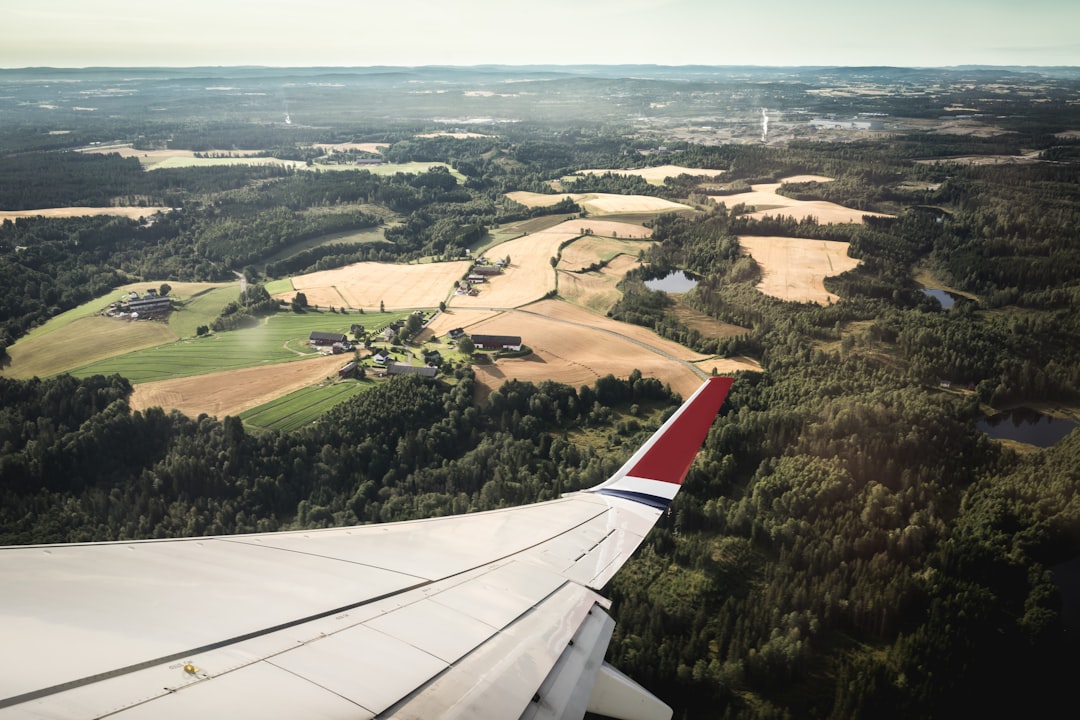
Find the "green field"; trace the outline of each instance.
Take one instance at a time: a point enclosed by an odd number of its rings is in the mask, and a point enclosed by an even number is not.
[[[264,287],[271,296],[279,293],[290,292],[295,289],[292,282],[291,278],[285,278],[276,280],[269,281],[264,284]]]
[[[328,234],[306,239],[292,244],[260,261],[259,265],[264,267],[269,264],[291,257],[303,251],[326,245],[335,245],[372,243],[385,241],[384,226]],[[267,289],[271,294],[281,291]]]
[[[176,305],[174,311],[169,315],[168,325],[179,338],[195,337],[197,327],[204,325],[209,326],[221,312],[225,305],[232,301],[236,301],[239,296],[239,286],[234,283],[225,286],[210,288],[191,296],[190,298]]]
[[[240,414],[240,418],[248,425],[268,429],[290,431],[312,422],[335,406],[374,386],[374,382],[370,380],[350,380],[307,387]]]
[[[171,314],[168,322],[152,321],[131,322],[125,319],[104,317],[101,313],[122,295],[132,290],[142,293],[149,288],[157,288],[162,281],[144,281],[115,288],[104,295],[57,316],[30,332],[9,349],[11,364],[4,374],[15,378],[46,377],[68,371],[75,367],[174,342],[179,338],[194,335],[196,326],[210,323],[228,301],[237,298],[237,284],[170,282],[173,287],[171,296],[177,299],[177,310]]]
[[[118,373],[135,383],[198,375],[216,371],[293,361],[316,354],[308,345],[309,334],[313,331],[349,333],[351,324],[361,324],[370,330],[379,330],[395,319],[404,319],[409,313],[405,311],[392,313],[342,314],[310,311],[302,314],[282,312],[265,319],[257,327],[186,339],[75,367],[69,371],[77,377]]]

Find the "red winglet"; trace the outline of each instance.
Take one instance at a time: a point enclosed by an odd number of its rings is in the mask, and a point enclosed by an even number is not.
[[[656,507],[667,507],[681,485],[733,383],[733,378],[714,377],[705,382],[633,456],[608,480],[589,491],[632,499]]]
[[[626,475],[678,484],[682,483],[733,383],[733,379],[728,377],[715,377],[706,382],[661,429],[646,446],[647,450],[642,457],[627,468]]]

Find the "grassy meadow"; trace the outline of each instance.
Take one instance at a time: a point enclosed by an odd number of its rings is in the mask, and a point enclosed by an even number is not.
[[[382,329],[393,320],[405,318],[409,312],[350,314],[310,311],[302,314],[282,312],[262,320],[256,327],[181,340],[74,367],[70,371],[77,377],[118,373],[137,383],[198,375],[216,371],[293,361],[317,354],[307,343],[311,331],[339,332],[348,335],[352,324],[361,324],[372,330]]]
[[[158,288],[162,281],[147,281],[125,285],[57,316],[31,331],[8,350],[12,362],[3,372],[13,378],[46,377],[70,370],[74,367],[174,342],[181,338],[194,335],[197,325],[209,324],[227,302],[236,299],[237,284],[169,282],[173,289],[169,295],[177,300],[177,309],[170,316],[168,323],[153,321],[132,321],[102,316],[104,310],[124,294],[133,291],[143,294],[147,288]]]
[[[239,416],[246,424],[257,427],[287,431],[294,430],[312,422],[335,406],[374,386],[374,380],[347,380],[344,381],[306,387],[243,413]]]

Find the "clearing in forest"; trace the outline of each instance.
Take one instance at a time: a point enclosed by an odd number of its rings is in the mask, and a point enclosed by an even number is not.
[[[508,198],[527,207],[545,207],[556,204],[566,198],[570,198],[591,214],[600,215],[669,212],[683,210],[693,210],[689,206],[656,197],[640,195],[625,195],[606,193],[573,193],[547,194],[523,191],[507,193]]]
[[[756,286],[761,292],[780,299],[801,302],[812,302],[824,305],[839,300],[838,296],[828,292],[824,286],[823,278],[838,275],[859,265],[859,261],[847,255],[849,243],[843,242],[784,237],[754,236],[739,236],[738,240],[742,249],[750,254],[762,270],[762,279]]]
[[[579,171],[574,175],[582,175],[589,174],[602,175],[606,173],[617,175],[641,177],[651,184],[662,185],[667,178],[673,178],[681,175],[700,176],[715,178],[722,175],[727,171],[721,170],[713,170],[670,165],[633,169],[588,169]]]
[[[137,220],[151,216],[159,212],[169,212],[172,208],[161,206],[150,206],[146,207],[132,206],[111,206],[109,207],[66,207],[13,211],[0,211],[0,221],[39,217],[52,218],[62,218],[92,216],[119,216]]]
[[[839,223],[861,223],[863,216],[892,217],[891,215],[853,209],[825,201],[802,201],[780,195],[776,192],[782,184],[801,182],[828,182],[833,178],[810,175],[800,175],[782,179],[779,183],[760,184],[751,186],[751,191],[717,198],[729,207],[739,204],[761,208],[749,214],[749,217],[758,219],[768,216],[790,216],[798,220],[813,216],[820,224]]]

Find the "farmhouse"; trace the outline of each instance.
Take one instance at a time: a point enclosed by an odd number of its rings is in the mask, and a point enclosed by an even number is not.
[[[522,347],[522,340],[520,336],[486,335],[474,334],[470,337],[477,348],[519,351]]]
[[[391,356],[390,352],[385,349],[380,349],[373,354],[372,358],[374,362],[380,365],[385,365],[389,360]]]
[[[485,275],[475,274],[471,274],[467,277],[467,281],[471,284],[486,283],[488,278]]]
[[[309,343],[316,346],[332,346],[336,343],[343,344],[347,342],[347,338],[345,334],[314,331],[309,335]]]
[[[442,364],[443,360],[441,353],[437,350],[432,350],[428,351],[424,351],[423,356],[424,362],[428,365],[437,366]]]
[[[395,362],[387,365],[386,374],[390,376],[415,374],[423,377],[436,378],[438,374],[438,368],[427,366],[414,366],[404,363],[399,363]]]
[[[118,309],[122,312],[131,313],[133,317],[149,317],[169,312],[172,308],[172,298],[158,295],[156,290],[150,289],[141,299],[136,292],[132,292],[118,303]]]
[[[459,327],[452,329],[448,332],[449,339],[456,340],[464,336],[465,334],[464,330]]]

